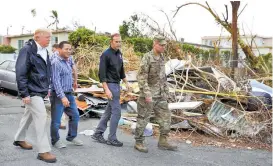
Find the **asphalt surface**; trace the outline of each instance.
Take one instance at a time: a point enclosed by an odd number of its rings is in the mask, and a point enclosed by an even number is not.
[[[159,166],[163,166],[167,165],[174,166],[254,166],[267,166],[272,165],[272,152],[256,150],[226,149],[206,146],[194,147],[185,143],[177,143],[179,146],[179,151],[175,152],[164,151],[157,149],[157,140],[152,137],[147,138],[149,153],[141,153],[133,149],[134,140],[132,135],[125,133],[121,130],[118,130],[118,139],[124,143],[124,147],[115,147],[95,142],[89,136],[79,135],[79,138],[84,142],[84,146],[79,147],[68,144],[66,149],[58,149],[52,148],[53,152],[57,157],[57,163],[52,164],[46,163],[36,159],[37,154],[35,133],[33,123],[30,126],[28,131],[26,140],[34,146],[34,150],[26,151],[12,145],[15,133],[17,129],[24,110],[21,107],[21,101],[8,96],[0,96],[0,166],[42,166],[46,165],[67,166],[129,166],[150,166],[154,165]],[[95,129],[99,119],[81,119],[79,126],[79,131],[90,130]],[[64,141],[67,130],[60,130],[61,138]],[[50,124],[48,120],[48,133]]]

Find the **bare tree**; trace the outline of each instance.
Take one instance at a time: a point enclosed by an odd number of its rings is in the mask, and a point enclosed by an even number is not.
[[[205,9],[215,18],[216,22],[220,24],[231,34],[233,34],[233,30],[232,25],[229,21],[228,23],[228,10],[227,5],[225,5],[226,9],[226,17],[222,14],[224,18],[222,20],[220,17],[216,12],[212,10],[207,1],[205,5],[199,3],[191,2],[192,3],[187,3],[182,5],[178,7],[177,8],[173,17],[175,17],[181,8],[190,5],[196,5],[200,6]],[[251,47],[244,42],[240,37],[240,35],[239,30],[237,34],[237,39],[238,43],[242,49],[246,56],[249,63],[254,67],[257,65],[258,59],[254,54],[252,51]],[[239,16],[245,8],[246,7],[244,7],[237,17],[238,18]],[[237,9],[236,9],[237,11],[239,10]],[[239,6],[238,7],[239,9]]]
[[[173,22],[169,17],[165,11],[161,10],[160,10],[165,16],[168,22],[168,23],[170,30],[170,31],[173,36],[175,40],[176,42],[177,40],[177,38],[175,30],[173,28]]]

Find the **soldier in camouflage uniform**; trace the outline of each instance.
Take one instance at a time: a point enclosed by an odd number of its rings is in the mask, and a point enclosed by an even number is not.
[[[137,102],[137,108],[138,112],[137,123],[135,133],[135,138],[136,142],[134,148],[141,152],[148,152],[147,147],[143,144],[144,138],[143,134],[144,130],[150,119],[151,113],[154,111],[156,119],[160,126],[160,135],[158,145],[159,149],[170,150],[177,150],[177,146],[173,146],[167,142],[167,137],[170,130],[171,114],[168,108],[167,97],[169,92],[167,84],[167,80],[165,72],[165,63],[164,58],[162,54],[164,52],[166,44],[167,44],[163,36],[155,36],[153,43],[153,50],[145,54],[142,59],[139,70],[137,78],[140,90],[140,95]]]

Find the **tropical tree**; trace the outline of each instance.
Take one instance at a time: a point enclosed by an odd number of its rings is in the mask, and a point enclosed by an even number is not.
[[[36,9],[32,9],[31,12],[32,16],[35,17],[36,15]]]
[[[52,10],[51,13],[53,15],[49,16],[54,20],[47,26],[47,28],[53,25],[55,25],[55,27],[56,29],[54,30],[58,30],[58,26],[59,22],[58,12],[56,10]]]

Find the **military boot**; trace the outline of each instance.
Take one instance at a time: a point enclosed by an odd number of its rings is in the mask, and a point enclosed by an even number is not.
[[[144,142],[136,142],[134,148],[140,152],[147,153],[148,153],[148,148],[142,143]]]
[[[158,147],[159,149],[166,150],[176,151],[178,148],[177,146],[173,145],[172,146],[169,142],[168,144],[167,137],[168,136],[164,136],[162,134],[159,138]]]

